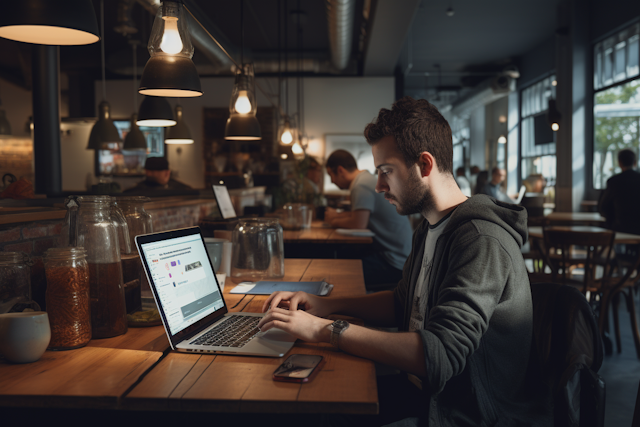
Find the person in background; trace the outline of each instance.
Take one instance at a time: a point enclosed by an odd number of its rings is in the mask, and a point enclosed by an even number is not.
[[[172,178],[171,177],[171,172],[168,161],[163,157],[148,157],[145,162],[145,179],[137,184],[137,185],[124,191],[125,193],[130,192],[142,193],[143,192],[158,190],[171,190],[175,191],[184,190],[191,190],[191,187]]]
[[[634,234],[640,234],[640,221],[637,219],[640,214],[640,173],[634,170],[637,164],[636,155],[631,149],[624,149],[618,152],[618,163],[622,171],[620,174],[615,175],[607,180],[606,188],[601,194],[598,205],[598,210],[602,216],[606,218],[607,227],[616,231]]]
[[[410,252],[412,231],[408,218],[397,214],[393,206],[386,201],[383,195],[376,192],[376,177],[366,170],[358,170],[355,158],[348,152],[344,150],[335,150],[326,161],[326,169],[333,183],[341,189],[350,189],[351,211],[338,213],[335,209],[326,208],[324,221],[336,228],[359,229],[368,229],[374,232],[374,249],[372,254],[366,256],[362,259],[366,289],[374,290],[377,285],[387,285],[397,283],[402,276],[402,268]]]
[[[413,234],[412,252],[404,266],[403,277],[393,291],[385,291],[359,297],[326,299],[301,292],[276,292],[261,307],[266,314],[257,326],[263,331],[276,327],[308,342],[329,342],[340,350],[398,368],[402,373],[378,377],[379,415],[371,424],[414,426],[420,425],[441,426],[552,426],[551,391],[544,391],[540,376],[535,374],[539,368],[532,354],[533,309],[528,275],[520,249],[527,239],[527,217],[524,207],[503,203],[483,195],[466,198],[459,189],[453,175],[453,150],[451,129],[437,109],[427,101],[405,97],[395,102],[391,110],[382,109],[375,121],[366,127],[365,136],[372,149],[378,176],[376,187],[401,215],[420,213],[424,219]],[[398,326],[399,332],[382,331],[325,318],[334,313],[357,317],[372,325]]]
[[[472,195],[476,195],[477,180],[479,172],[480,174],[480,169],[479,167],[474,165],[475,166],[471,166],[470,171],[469,181],[472,193]]]
[[[498,167],[494,167],[491,172],[491,180],[483,186],[479,193],[485,194],[495,198],[495,199],[506,203],[510,203],[514,204],[515,200],[508,196],[501,188],[501,186],[504,181],[506,177],[506,171],[503,169]]]
[[[474,187],[472,188],[474,189],[473,194],[483,194],[482,191],[487,183],[489,182],[489,175],[488,171],[480,171],[476,176],[476,183]]]
[[[470,183],[466,176],[464,167],[460,167],[456,169],[456,181],[460,189],[465,196],[471,197],[471,188]]]

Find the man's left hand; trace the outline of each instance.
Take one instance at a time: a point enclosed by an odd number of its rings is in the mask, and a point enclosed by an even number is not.
[[[270,309],[258,324],[258,328],[263,332],[273,328],[277,328],[289,333],[299,339],[309,342],[329,342],[330,338],[330,332],[328,326],[334,321],[320,318],[301,310],[291,311],[284,309],[275,307]]]

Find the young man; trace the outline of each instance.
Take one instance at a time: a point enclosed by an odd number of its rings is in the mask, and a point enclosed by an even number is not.
[[[191,187],[172,178],[171,177],[171,172],[168,161],[163,157],[150,157],[146,159],[144,168],[145,170],[145,180],[141,181],[135,186],[124,191],[125,192],[135,192],[135,193],[152,191],[157,190],[191,190]]]
[[[420,212],[424,219],[414,233],[411,254],[404,267],[403,277],[394,290],[354,298],[330,299],[299,293],[274,293],[262,307],[267,313],[258,326],[262,329],[280,328],[306,341],[331,343],[346,352],[397,367],[406,373],[409,380],[391,389],[400,402],[412,402],[413,407],[388,405],[380,395],[381,423],[416,416],[431,426],[512,425],[548,425],[552,424],[548,396],[540,392],[530,356],[532,340],[532,308],[530,286],[520,247],[527,239],[525,208],[502,203],[482,195],[467,199],[458,188],[452,172],[452,141],[450,127],[434,106],[425,101],[406,97],[393,104],[392,110],[382,109],[375,121],[367,126],[364,134],[372,147],[375,164],[379,172],[376,189],[403,215]],[[398,326],[400,332],[384,332],[326,319],[332,313],[346,314],[363,319],[370,324]],[[379,386],[379,394],[386,390]]]
[[[606,188],[602,193],[599,201],[598,208],[600,214],[606,218],[607,226],[613,230],[635,234],[640,234],[640,221],[638,221],[638,215],[640,212],[640,174],[634,169],[636,165],[636,155],[631,149],[623,149],[618,154],[618,163],[622,172],[608,179]]]
[[[506,177],[506,170],[496,167],[494,167],[491,172],[491,181],[488,182],[481,191],[481,193],[491,196],[500,201],[507,203],[515,203],[515,200],[502,191],[500,187],[504,181]]]
[[[393,206],[386,202],[382,194],[376,192],[376,177],[366,170],[358,170],[355,158],[348,152],[344,150],[336,150],[328,158],[326,162],[326,169],[333,183],[342,189],[350,189],[351,210],[346,212],[338,213],[333,209],[326,209],[324,221],[337,228],[360,229],[369,229],[375,233],[373,253],[362,258],[365,283],[368,290],[379,290],[381,285],[389,289],[402,278],[402,269],[411,249],[411,239],[412,231],[408,218],[397,214]]]

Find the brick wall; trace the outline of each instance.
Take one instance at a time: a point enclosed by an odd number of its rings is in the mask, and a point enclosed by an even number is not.
[[[19,251],[27,253],[31,258],[33,262],[31,273],[32,298],[45,310],[45,300],[46,282],[43,259],[44,252],[49,248],[61,245],[62,239],[61,233],[64,223],[64,220],[46,221],[0,226],[0,251]],[[197,225],[200,219],[210,214],[216,208],[216,204],[213,202],[208,204],[176,207],[162,209],[148,210],[153,222],[154,231],[162,231],[193,226]]]

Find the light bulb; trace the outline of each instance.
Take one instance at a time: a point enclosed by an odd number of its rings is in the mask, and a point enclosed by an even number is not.
[[[304,152],[303,148],[301,146],[297,141],[292,147],[292,153],[295,155],[303,154]]]
[[[248,97],[248,92],[245,90],[241,90],[235,103],[235,109],[237,113],[244,114],[251,113],[252,107]]]
[[[288,156],[286,153],[282,153],[284,154],[281,154],[281,158],[284,160],[285,160],[289,157]]]
[[[174,17],[166,16],[162,18],[165,22],[165,26],[160,47],[163,52],[170,54],[176,54],[181,52],[183,48],[183,44],[179,34],[178,27],[178,18]]]
[[[293,140],[293,137],[290,130],[288,129],[284,129],[286,130],[282,133],[281,140],[282,143],[288,145],[289,143],[290,145]]]
[[[505,144],[507,141],[506,137],[503,135],[501,135],[498,139],[498,143],[503,144]]]
[[[551,127],[553,131],[558,131],[559,129],[559,124],[557,123],[552,123]]]

